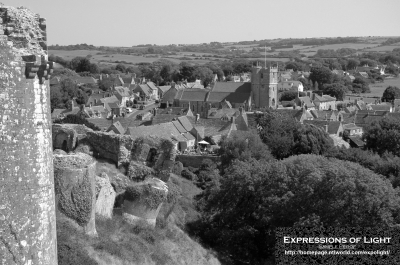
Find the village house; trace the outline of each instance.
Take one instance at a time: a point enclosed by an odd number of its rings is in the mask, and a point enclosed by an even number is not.
[[[298,81],[282,81],[278,82],[278,91],[282,92],[283,91],[294,91],[303,92],[304,88],[302,82]]]
[[[336,98],[328,95],[324,95],[320,96],[319,95],[314,93],[312,96],[313,98],[313,102],[315,105],[316,109],[321,110],[336,110]]]
[[[138,93],[139,95],[139,99],[142,101],[158,100],[159,98],[159,89],[155,86],[153,82],[147,82],[147,83],[135,85],[133,89],[132,88],[133,93]]]
[[[120,106],[121,105],[123,107],[127,107],[126,102],[129,101],[132,96],[130,92],[129,88],[120,86],[116,87],[114,87],[113,90],[115,96],[118,100]]]
[[[343,115],[341,112],[337,111],[315,110],[310,110],[310,112],[313,116],[315,120],[319,120],[334,121],[343,121]]]
[[[119,121],[117,121],[111,125],[106,131],[107,132],[117,134],[123,135],[125,134],[125,130]]]
[[[314,120],[314,116],[311,114],[310,110],[307,110],[304,106],[303,108],[297,109],[290,108],[286,109],[277,109],[278,114],[279,113],[283,113],[295,119],[299,122],[302,123],[306,120]]]
[[[300,97],[297,95],[294,101],[296,105],[297,106],[302,107],[300,108],[304,107],[308,110],[312,110],[315,109],[315,104],[314,104],[309,96],[306,96]]]
[[[316,126],[322,129],[327,133],[330,135],[334,135],[340,137],[344,136],[343,135],[344,128],[343,127],[342,122],[338,121],[334,121],[316,120],[306,120],[302,123],[307,124],[311,124]]]

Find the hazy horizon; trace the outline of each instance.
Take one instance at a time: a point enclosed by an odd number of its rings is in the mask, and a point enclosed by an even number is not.
[[[400,1],[394,0],[375,1],[370,3],[359,0],[338,0],[333,3],[328,1],[314,0],[297,1],[293,0],[281,1],[260,0],[240,1],[218,1],[204,0],[200,2],[189,0],[180,0],[164,1],[160,0],[140,1],[118,0],[118,4],[103,0],[93,1],[89,0],[83,1],[74,0],[64,1],[36,0],[0,0],[3,4],[16,7],[23,5],[47,20],[48,45],[71,45],[84,43],[99,46],[129,47],[142,44],[155,44],[159,45],[178,44],[196,44],[214,42],[232,42],[271,39],[286,38],[315,38],[385,36],[385,37],[400,36],[398,28],[400,24],[400,17],[397,13],[400,8]]]

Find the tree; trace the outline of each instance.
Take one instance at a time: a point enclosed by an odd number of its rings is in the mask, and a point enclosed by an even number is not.
[[[358,60],[354,59],[349,59],[347,63],[346,69],[347,68],[349,70],[357,69],[355,68],[360,65],[360,62]]]
[[[264,143],[268,146],[271,152],[275,158],[280,159],[290,156],[292,154],[292,150],[294,143],[294,131],[298,129],[301,125],[293,118],[283,113],[275,111],[268,111],[264,113],[256,115],[255,119],[259,129],[259,133],[260,137]]]
[[[333,141],[325,131],[318,127],[314,125],[310,124],[304,124],[294,132],[294,144],[292,154],[309,154],[324,155],[331,152],[334,148],[334,144]]]
[[[110,78],[102,79],[104,80],[99,80],[98,85],[99,83],[99,88],[104,91],[106,91],[110,89],[114,84],[115,78],[111,77]]]
[[[378,153],[382,155],[386,152],[389,152],[397,156],[400,156],[400,122],[394,118],[386,117],[378,121],[374,121],[370,124],[365,127],[364,131],[363,138],[366,142],[366,148]]]
[[[353,88],[355,88],[361,90],[361,93],[368,93],[370,92],[369,83],[367,80],[361,77],[356,77],[353,82]]]
[[[123,73],[127,72],[126,71],[126,66],[122,64],[117,64],[115,69]]]
[[[224,136],[221,140],[219,154],[221,157],[221,169],[228,168],[234,160],[247,161],[254,159],[261,161],[267,162],[273,160],[273,157],[270,152],[268,146],[263,143],[260,137],[256,131],[250,130],[252,131],[234,131],[229,138]]]
[[[195,78],[193,74],[195,69],[193,66],[185,62],[181,62],[179,66],[180,78],[182,80],[186,80],[190,82],[196,81],[195,80]]]
[[[323,67],[312,67],[311,70],[309,78],[311,80],[314,82],[318,82],[318,85],[321,86],[325,84],[329,84],[332,83],[333,78],[333,74],[329,68]]]
[[[377,226],[386,227],[399,224],[400,202],[398,193],[387,180],[367,169],[355,163],[313,155],[302,155],[291,157],[283,160],[269,163],[263,163],[255,160],[249,161],[235,161],[220,181],[220,186],[207,194],[196,197],[203,218],[195,225],[190,226],[203,241],[221,253],[226,253],[227,264],[267,264],[267,260],[273,255],[276,241],[274,231],[276,227],[290,227],[313,223],[318,226],[351,227],[373,227]]]
[[[395,99],[400,99],[400,88],[399,88],[395,86],[388,86],[383,93],[382,100],[382,101],[391,102]]]
[[[88,58],[80,57],[76,57],[72,59],[69,65],[69,68],[79,73],[80,72],[90,72],[91,66],[90,60]]]
[[[291,101],[293,100],[298,96],[296,95],[303,96],[307,95],[303,92],[299,92],[299,93],[296,91],[285,91],[280,94],[280,101]]]
[[[198,68],[197,66],[193,72],[193,74],[194,76],[199,79],[203,82],[204,87],[207,87],[212,81],[214,76],[212,71],[208,68],[203,66],[199,66]]]
[[[324,154],[332,151],[333,147],[333,141],[325,131],[313,125],[303,125],[287,114],[282,113],[275,111],[268,111],[263,114],[256,115],[255,119],[258,125],[260,137],[264,143],[268,146],[275,158],[282,159],[295,154],[306,154],[310,153],[317,154]]]
[[[336,99],[340,101],[344,100],[345,95],[347,92],[347,87],[340,83],[335,83],[331,84],[325,84],[323,87],[323,89],[324,93],[334,97],[336,97]]]

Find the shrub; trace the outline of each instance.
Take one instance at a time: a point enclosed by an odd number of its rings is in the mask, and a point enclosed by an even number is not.
[[[153,209],[157,208],[160,204],[161,203],[167,200],[167,194],[162,190],[152,188],[151,184],[144,184],[146,185],[134,186],[128,186],[125,192],[125,199],[132,201],[139,200],[144,203],[150,208]]]
[[[187,169],[183,169],[181,173],[181,175],[182,177],[192,181],[196,179],[196,175]]]
[[[173,173],[177,175],[181,175],[181,173],[183,169],[183,165],[180,161],[176,161],[178,162],[175,162],[173,169]]]

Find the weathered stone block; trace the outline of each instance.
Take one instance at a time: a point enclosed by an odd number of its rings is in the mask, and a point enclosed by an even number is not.
[[[165,182],[155,178],[152,179],[138,185],[129,187],[125,192],[124,202],[122,207],[124,219],[130,222],[134,222],[137,220],[143,220],[155,228],[156,220],[157,216],[160,210],[163,203],[167,201],[168,188]]]
[[[88,155],[81,153],[75,153],[77,154],[65,155],[54,155],[54,172],[56,199],[56,205],[59,210],[68,217],[75,221],[84,228],[86,234],[91,235],[97,235],[95,224],[95,207],[96,203],[95,180],[95,176],[96,162]]]
[[[139,162],[131,161],[128,168],[128,177],[132,180],[137,182],[145,180],[145,178],[149,176],[154,174],[155,172],[152,168],[148,167],[143,164]]]
[[[96,176],[96,214],[104,218],[112,218],[114,204],[116,196],[116,193],[113,188],[108,177],[104,172],[100,176]]]

